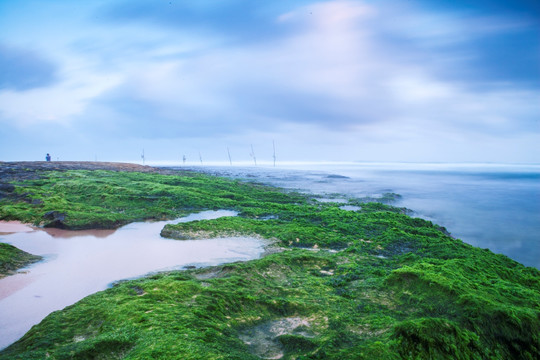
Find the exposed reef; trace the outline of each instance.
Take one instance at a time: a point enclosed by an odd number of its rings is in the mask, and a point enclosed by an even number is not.
[[[13,274],[19,269],[29,265],[42,259],[40,256],[33,255],[23,251],[11,245],[4,243],[0,243],[0,278]]]
[[[99,224],[104,227],[140,219],[171,218],[190,212],[211,209],[234,209],[240,216],[167,225],[163,230],[163,236],[187,239],[228,235],[254,235],[272,240],[284,250],[249,262],[163,273],[135,280],[119,282],[111,289],[92,295],[65,309],[51,314],[21,339],[0,353],[0,359],[81,359],[85,358],[136,359],[421,359],[537,359],[540,353],[540,272],[501,255],[471,246],[451,237],[445,229],[425,220],[411,217],[406,210],[378,202],[358,201],[359,210],[340,210],[341,203],[314,202],[311,197],[270,187],[195,173],[121,172],[98,170],[40,170],[31,178],[8,180],[14,194],[25,194],[24,198],[6,197],[0,199],[1,217],[40,224],[56,219],[69,228],[83,228]]]

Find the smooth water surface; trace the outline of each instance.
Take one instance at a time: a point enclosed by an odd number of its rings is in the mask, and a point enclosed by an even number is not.
[[[469,164],[359,163],[332,165],[314,164],[299,166],[269,168],[257,167],[217,167],[196,169],[216,174],[255,181],[323,196],[336,193],[349,197],[380,196],[384,193],[393,192],[400,194],[402,198],[391,205],[406,207],[414,211],[414,216],[425,218],[447,228],[452,235],[472,245],[503,254],[525,265],[540,268],[540,165]]]
[[[229,262],[250,260],[259,257],[264,250],[265,243],[262,239],[248,238],[227,238],[179,241],[161,238],[159,234],[165,224],[237,215],[231,211],[206,211],[172,221],[133,223],[116,230],[69,231],[56,229],[40,229],[8,235],[0,235],[0,241],[8,243],[30,253],[43,256],[44,260],[15,275],[0,279],[0,349],[14,342],[51,312],[72,304],[86,296],[106,288],[114,281],[142,276],[151,272],[178,269],[188,265],[207,266]]]

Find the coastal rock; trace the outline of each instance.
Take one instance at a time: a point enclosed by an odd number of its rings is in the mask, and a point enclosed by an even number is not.
[[[15,186],[11,184],[7,183],[0,183],[0,199],[2,198],[9,197],[13,197],[14,195]]]
[[[167,238],[179,240],[190,240],[205,239],[214,238],[217,236],[216,232],[210,231],[190,231],[180,230],[174,229],[166,225],[162,230],[160,234],[162,237]]]
[[[30,254],[15,247],[9,244],[4,243],[0,243],[0,279],[6,276],[14,274],[17,270],[42,259],[42,257]]]
[[[311,324],[309,319],[297,317],[290,317],[269,321],[253,327],[248,327],[241,332],[239,338],[248,346],[250,353],[264,359],[280,359],[284,357],[288,351],[293,349],[296,351],[307,352],[316,346],[311,339],[316,335],[311,328]]]
[[[44,225],[44,227],[49,228],[58,228],[63,229],[67,228],[66,224],[64,223],[66,215],[65,213],[62,213],[58,211],[49,211],[43,215],[43,219],[48,220],[50,221]]]
[[[13,192],[15,190],[15,186],[11,184],[5,183],[0,183],[0,192],[4,192],[9,193]]]

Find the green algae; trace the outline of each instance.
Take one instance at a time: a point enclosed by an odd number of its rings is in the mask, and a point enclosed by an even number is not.
[[[297,194],[284,192],[268,187],[193,173],[181,176],[164,175],[148,173],[135,173],[98,170],[92,171],[83,170],[82,171],[42,171],[39,178],[12,182],[19,197],[14,201],[8,198],[0,199],[0,220],[19,220],[37,225],[60,227],[71,229],[106,228],[116,228],[132,221],[172,219],[195,211],[225,209],[249,211],[254,208],[261,209],[260,203],[270,203],[276,206],[288,203],[301,203],[307,201],[305,197]]]
[[[4,243],[0,243],[0,278],[13,274],[17,270],[37,261],[41,260],[41,256],[36,256],[25,252],[11,245]]]
[[[289,359],[536,359],[540,353],[540,271],[522,265],[504,256],[471,246],[449,236],[445,230],[428,221],[411,217],[402,209],[379,203],[362,203],[359,211],[344,211],[335,203],[317,203],[305,196],[259,185],[201,175],[171,176],[148,174],[75,171],[49,174],[44,178],[18,184],[16,189],[42,201],[1,205],[21,207],[7,217],[42,223],[45,212],[56,210],[66,214],[65,226],[84,227],[94,224],[109,225],[148,217],[167,218],[191,211],[222,208],[236,210],[241,216],[168,225],[161,233],[169,237],[184,238],[255,235],[274,240],[285,250],[253,261],[178,272],[163,273],[140,279],[120,282],[110,289],[90,296],[63,310],[51,314],[17,342],[0,353],[0,359],[85,359],[90,358],[149,359],[257,359],[271,356]],[[101,214],[114,218],[116,222],[101,221]]]

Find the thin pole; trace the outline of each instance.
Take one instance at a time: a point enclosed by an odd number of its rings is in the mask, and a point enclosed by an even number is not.
[[[228,156],[229,158],[230,164],[232,167],[232,161],[230,153],[229,147],[227,147]]]
[[[276,155],[275,146],[275,142],[273,139],[273,154],[274,168],[276,165]]]
[[[144,148],[143,148],[141,157],[142,159],[142,163],[144,166],[145,162],[145,159]]]
[[[201,164],[202,166],[203,164],[203,162],[202,157],[200,151],[199,152],[199,156]]]
[[[255,166],[257,165],[256,161],[256,157],[254,151],[252,143],[251,145],[251,154],[250,154],[253,158]]]

